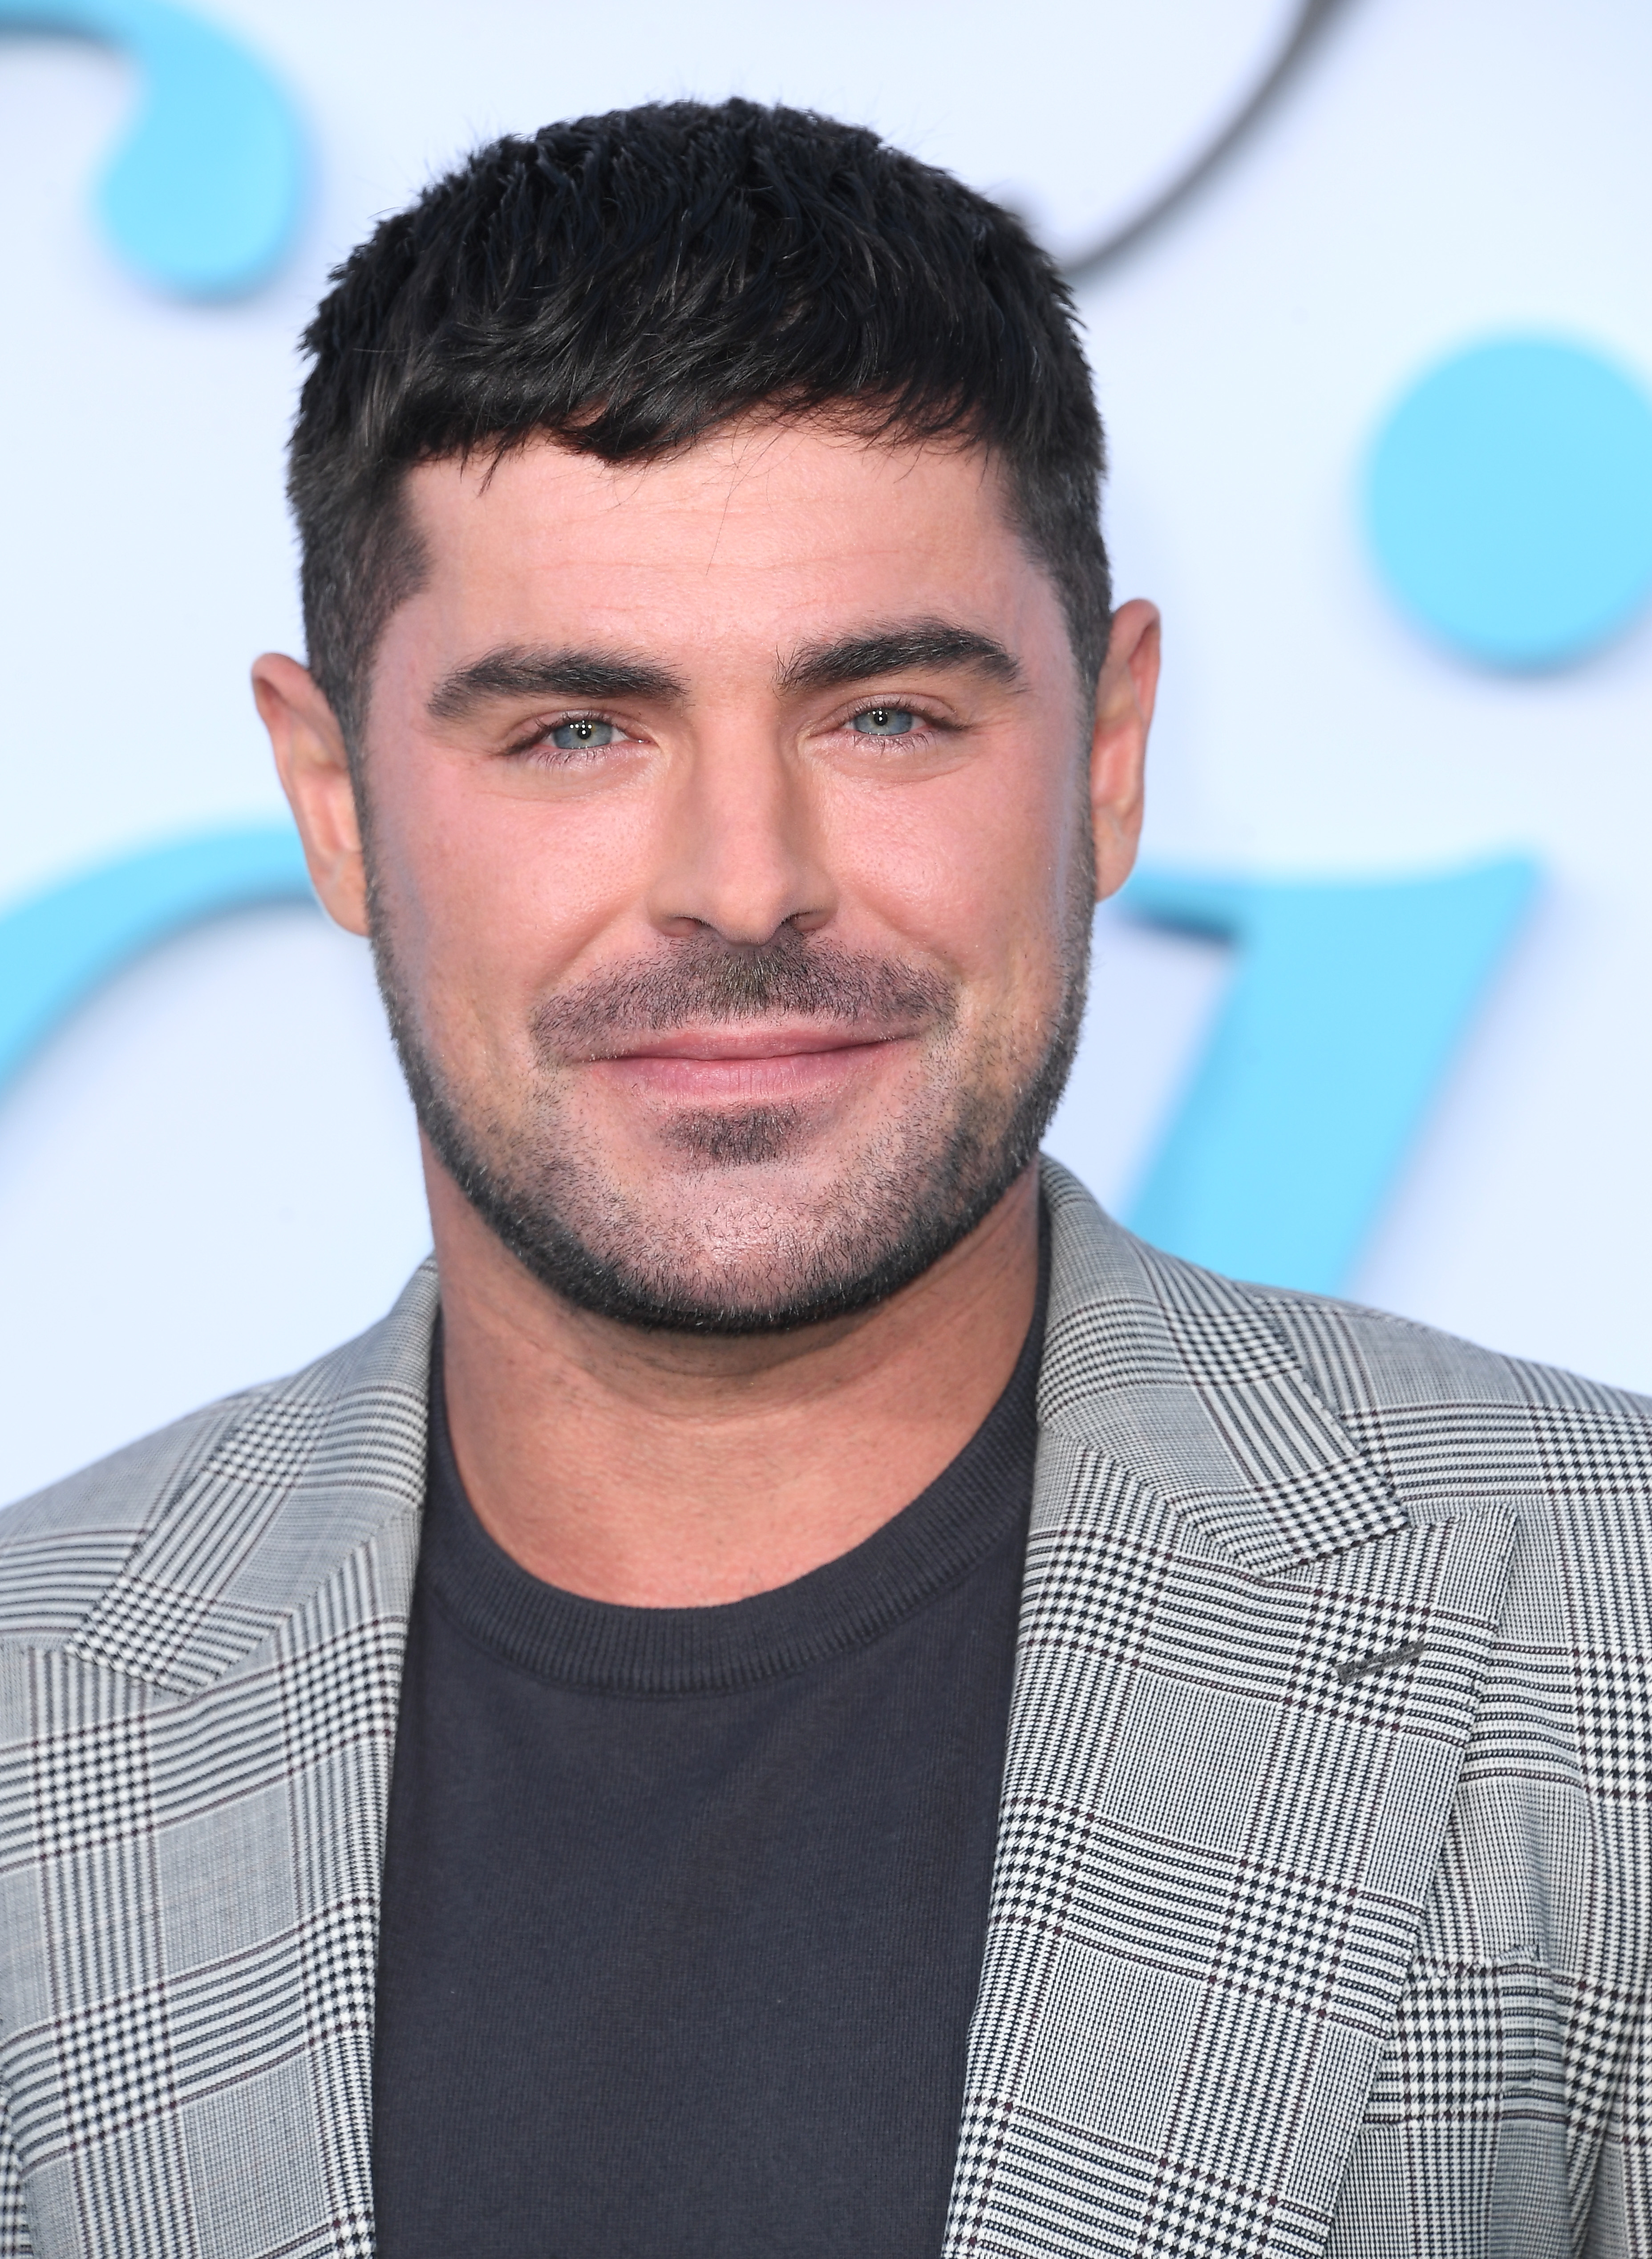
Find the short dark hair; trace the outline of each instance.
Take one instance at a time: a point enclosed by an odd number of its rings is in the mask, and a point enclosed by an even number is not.
[[[303,342],[312,357],[291,441],[289,490],[302,541],[304,619],[311,666],[353,748],[359,742],[374,650],[389,614],[418,587],[424,559],[403,501],[403,473],[417,462],[506,451],[542,433],[610,462],[661,457],[744,412],[826,413],[870,437],[979,444],[1002,463],[1015,524],[1056,584],[1086,686],[1100,673],[1110,620],[1110,577],[1099,517],[1104,436],[1065,282],[1015,215],[872,133],[815,114],[737,100],[642,106],[495,140],[377,228],[337,271]]]

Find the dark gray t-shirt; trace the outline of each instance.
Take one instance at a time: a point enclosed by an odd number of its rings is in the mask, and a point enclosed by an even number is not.
[[[1036,1443],[1035,1393],[1043,1323],[1040,1311],[1008,1391],[967,1448],[924,1493],[851,1553],[780,1590],[719,1607],[647,1610],[588,1602],[520,1570],[482,1530],[459,1486],[435,1386],[429,1498],[408,1646],[390,1806],[379,1973],[374,2159],[381,2259],[936,2259],[942,2239],[987,1906]]]

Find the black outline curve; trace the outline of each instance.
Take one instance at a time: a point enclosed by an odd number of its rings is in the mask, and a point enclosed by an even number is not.
[[[1089,250],[1061,262],[1062,272],[1070,282],[1084,284],[1134,249],[1177,211],[1250,133],[1292,79],[1329,21],[1346,9],[1349,0],[1303,0],[1294,24],[1268,71],[1237,112],[1181,175],[1145,210]]]

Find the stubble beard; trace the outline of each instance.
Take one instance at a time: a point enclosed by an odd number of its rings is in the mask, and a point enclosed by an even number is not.
[[[763,1181],[814,1136],[806,1108],[774,1104],[677,1112],[661,1134],[686,1176],[726,1179],[727,1198],[673,1215],[668,1181],[647,1208],[626,1194],[579,1129],[551,1065],[509,1115],[448,1075],[424,1033],[369,871],[374,960],[392,1034],[421,1128],[445,1172],[488,1228],[537,1281],[575,1308],[637,1329],[701,1335],[749,1336],[796,1330],[868,1308],[915,1279],[980,1223],[1029,1166],[1066,1084],[1086,1003],[1093,882],[1086,836],[1060,935],[1058,1001],[1029,1041],[1003,1030],[966,1044],[952,987],[937,975],[785,930],[771,944],[740,947],[706,934],[541,1003],[530,1027],[537,1055],[551,1063],[630,1034],[794,1014],[844,1023],[919,1018],[932,1073],[913,1100],[849,1155],[826,1197],[801,1205],[794,1187]]]

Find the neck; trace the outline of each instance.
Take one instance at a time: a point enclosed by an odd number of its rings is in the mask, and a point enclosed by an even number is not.
[[[453,1450],[466,1493],[485,1529],[523,1568],[564,1590],[602,1600],[644,1607],[704,1606],[736,1600],[790,1582],[865,1541],[928,1486],[967,1443],[1008,1383],[1035,1310],[1038,1259],[1037,1170],[1030,1167],[978,1228],[918,1279],[867,1313],[784,1336],[725,1339],[644,1333],[577,1310],[534,1280],[500,1244],[431,1156],[426,1171],[441,1282],[444,1375]]]

